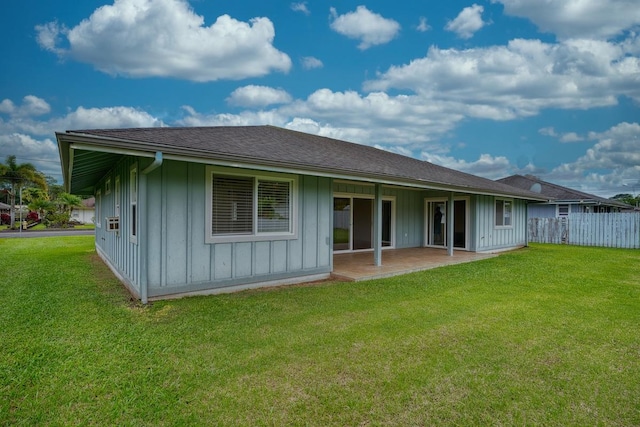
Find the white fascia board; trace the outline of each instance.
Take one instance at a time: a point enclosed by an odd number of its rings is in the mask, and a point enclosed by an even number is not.
[[[105,146],[89,144],[77,143],[70,143],[70,150],[81,150],[88,151],[101,152],[115,154],[119,154],[140,157],[144,157],[155,158],[157,150],[151,151],[143,151],[127,149]]]

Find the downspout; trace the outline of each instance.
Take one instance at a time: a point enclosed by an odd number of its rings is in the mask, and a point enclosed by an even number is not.
[[[140,220],[144,222],[139,231],[144,234],[139,237],[140,263],[140,297],[143,304],[148,304],[148,267],[147,263],[148,255],[148,228],[147,207],[148,203],[147,192],[147,175],[162,165],[163,161],[163,155],[161,151],[156,152],[154,161],[141,172],[140,179],[140,194],[139,201],[144,202],[138,205]]]
[[[447,251],[449,256],[454,256],[454,193],[450,192],[448,200],[448,205],[447,220],[446,224],[447,228]]]
[[[162,152],[156,152],[155,154],[155,158],[153,162],[146,168],[142,171],[142,175],[146,175],[162,165],[163,161],[163,156]]]

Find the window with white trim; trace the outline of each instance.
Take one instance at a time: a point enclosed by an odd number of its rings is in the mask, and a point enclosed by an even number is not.
[[[560,204],[556,206],[558,207],[557,214],[558,217],[568,217],[569,213],[569,205],[567,204]]]
[[[513,226],[512,221],[512,206],[513,204],[511,200],[499,199],[495,199],[495,227],[509,227]]]
[[[295,209],[296,203],[297,178],[290,175],[263,173],[259,175],[252,175],[222,168],[208,167],[207,195],[208,217],[210,221],[207,237],[207,242],[283,239],[294,238],[296,233]]]

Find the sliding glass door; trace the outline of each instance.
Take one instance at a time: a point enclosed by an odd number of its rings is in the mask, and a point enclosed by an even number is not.
[[[333,220],[334,224],[333,237],[333,251],[348,251],[371,250],[373,246],[374,216],[374,199],[354,196],[346,196],[342,197],[334,197],[334,203]],[[393,200],[382,200],[382,247],[388,247],[393,246]]]
[[[425,209],[426,215],[426,235],[425,241],[427,246],[431,246],[446,247],[448,243],[448,238],[447,234],[449,229],[447,225],[449,220],[447,217],[448,213],[448,200],[427,200]],[[454,204],[453,227],[454,247],[463,249],[467,247],[467,199],[455,199]]]

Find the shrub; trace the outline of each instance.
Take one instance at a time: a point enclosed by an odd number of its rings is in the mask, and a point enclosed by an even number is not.
[[[30,211],[26,217],[25,219],[29,222],[38,222],[40,219],[38,213],[33,211]]]

